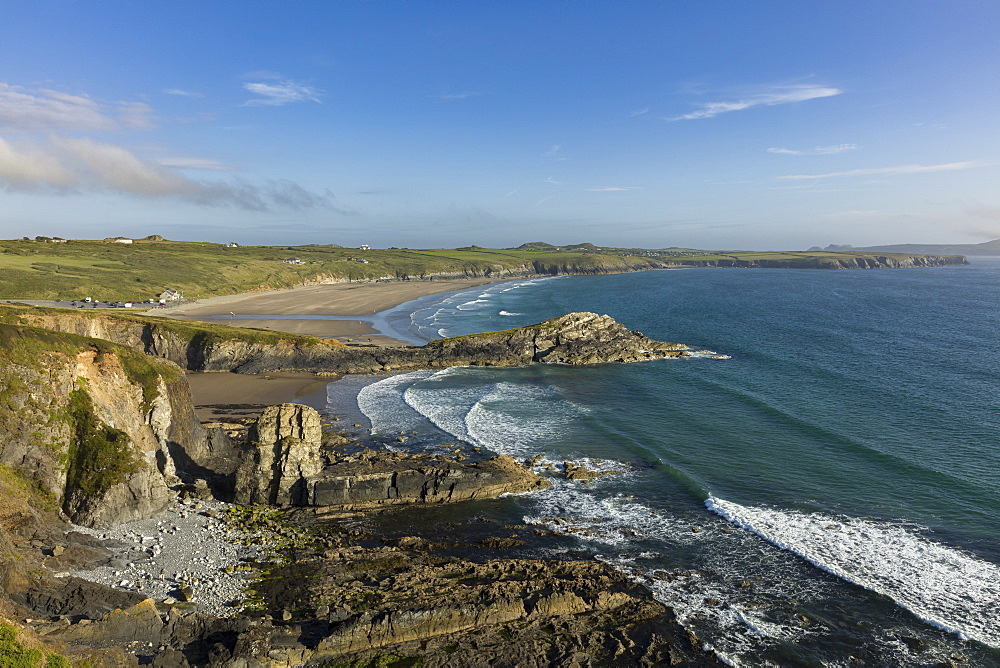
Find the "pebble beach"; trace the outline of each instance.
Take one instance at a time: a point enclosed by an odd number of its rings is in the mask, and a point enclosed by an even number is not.
[[[245,544],[246,534],[231,529],[218,515],[231,506],[216,500],[177,500],[167,511],[153,518],[126,523],[106,529],[92,529],[76,526],[74,530],[103,539],[114,555],[108,564],[94,569],[75,571],[72,575],[120,589],[138,592],[160,602],[189,604],[197,611],[223,617],[231,616],[237,613],[244,598],[246,585],[258,576],[254,570],[244,567],[248,562],[266,557],[269,549],[257,543]],[[182,591],[188,587],[194,597],[186,603]]]

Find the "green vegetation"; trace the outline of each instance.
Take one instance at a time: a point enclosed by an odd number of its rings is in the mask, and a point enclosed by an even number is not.
[[[47,654],[38,649],[25,647],[18,638],[17,630],[13,627],[0,622],[0,667],[9,668],[64,668],[70,665],[69,661],[62,655],[53,653]]]
[[[144,406],[148,410],[157,395],[161,377],[167,383],[179,380],[181,372],[169,364],[130,348],[99,339],[48,330],[43,328],[11,324],[30,319],[29,315],[65,314],[65,310],[5,305],[0,305],[0,360],[6,365],[16,364],[36,368],[43,364],[46,357],[55,354],[71,356],[87,349],[97,351],[99,362],[102,356],[109,354],[115,355],[129,380],[142,388]],[[9,404],[11,394],[24,386],[23,381],[14,374],[0,391],[0,405]]]
[[[542,242],[531,242],[514,249],[493,249],[470,246],[459,249],[353,249],[319,245],[229,247],[216,243],[139,240],[130,245],[82,240],[55,244],[42,241],[0,240],[0,282],[3,299],[54,299],[149,300],[169,288],[193,298],[332,281],[418,280],[440,275],[490,276],[512,271],[517,274],[608,273],[664,266],[698,265],[710,260],[732,263],[761,259],[769,265],[821,268],[852,257],[875,257],[872,252],[808,252],[758,253],[739,251],[705,251],[681,248],[641,249],[598,247],[588,242],[558,247]],[[283,262],[294,257],[299,264]]]
[[[83,385],[72,392],[70,396],[69,412],[74,431],[74,437],[69,450],[69,467],[67,473],[67,490],[78,491],[88,498],[100,498],[114,485],[124,481],[140,465],[125,432],[103,424],[96,418],[92,401]]]
[[[359,658],[351,659],[341,661],[331,662],[323,664],[332,668],[420,668],[422,665],[422,658],[418,657],[407,657],[386,653],[380,653]]]
[[[44,329],[44,317],[73,315],[82,318],[104,321],[112,326],[130,326],[138,324],[148,327],[149,334],[154,337],[160,334],[171,334],[181,341],[195,343],[196,348],[205,349],[217,343],[233,341],[274,345],[282,342],[309,345],[340,345],[337,341],[302,335],[252,328],[243,328],[207,322],[174,320],[118,311],[75,311],[57,308],[37,307],[20,304],[0,304],[0,328],[4,323],[16,325],[34,325],[38,322],[38,327],[28,327],[38,332],[47,332],[55,337],[70,337],[74,335],[55,333]],[[155,363],[155,359],[128,348],[114,346],[103,340],[76,336],[77,342],[86,342],[100,351],[101,346],[112,347],[117,354],[128,356],[128,351],[134,352],[137,357],[124,362],[122,366],[139,364],[138,360]],[[172,369],[165,366],[158,373],[168,382],[175,379]],[[135,373],[139,374],[126,368],[126,373]],[[0,329],[0,344],[3,335]]]
[[[21,498],[26,499],[28,503],[44,511],[54,511],[58,509],[58,504],[55,496],[43,488],[38,481],[30,481],[24,478],[20,472],[16,469],[0,464],[0,491],[7,494],[15,493]]]

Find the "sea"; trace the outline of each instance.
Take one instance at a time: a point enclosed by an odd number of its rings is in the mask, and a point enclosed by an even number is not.
[[[614,473],[586,483],[553,476],[551,489],[501,500],[522,521],[569,533],[575,549],[616,566],[647,587],[718,657],[735,666],[851,666],[1000,665],[1000,258],[974,258],[969,266],[883,270],[687,269],[505,281],[410,302],[380,316],[385,333],[417,343],[443,337],[522,326],[579,310],[607,314],[655,339],[710,349],[731,359],[690,358],[585,367],[458,368],[339,380],[328,387],[331,409],[350,410],[374,435],[413,434],[400,448],[419,449],[447,440],[522,459],[542,455],[535,469],[546,475],[567,460]]]

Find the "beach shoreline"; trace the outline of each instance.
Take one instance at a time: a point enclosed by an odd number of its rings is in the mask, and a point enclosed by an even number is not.
[[[404,281],[297,286],[289,289],[213,297],[149,311],[148,315],[181,320],[196,321],[211,320],[232,326],[254,328],[385,346],[412,345],[411,341],[404,341],[381,332],[374,323],[379,315],[408,302],[433,295],[459,291],[507,279],[476,278],[427,281]]]

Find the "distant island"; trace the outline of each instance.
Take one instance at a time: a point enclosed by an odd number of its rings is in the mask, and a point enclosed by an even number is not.
[[[588,243],[558,246],[542,242],[525,243],[515,248],[495,249],[473,245],[454,249],[346,248],[334,244],[290,246],[247,246],[231,243],[170,241],[157,234],[138,239],[119,236],[98,240],[73,240],[41,236],[0,242],[0,299],[97,300],[130,303],[202,297],[300,286],[348,282],[435,280],[463,278],[495,279],[573,274],[605,274],[680,267],[837,269],[919,267],[967,264],[963,254],[924,254],[913,251],[887,252],[866,249],[765,252],[734,250],[701,250],[675,247],[660,249],[604,247]]]

